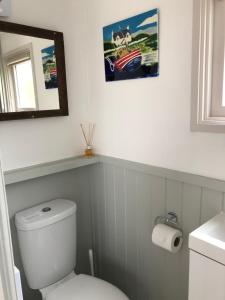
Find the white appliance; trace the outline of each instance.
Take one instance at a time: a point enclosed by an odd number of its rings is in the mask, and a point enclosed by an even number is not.
[[[15,219],[17,230],[21,255],[26,277],[30,288],[41,290],[43,300],[72,300],[76,299],[83,300],[128,300],[127,296],[114,286],[102,280],[86,275],[77,275],[73,272],[76,265],[76,204],[71,201],[63,199],[57,199],[23,211],[16,214]]]
[[[189,277],[189,300],[225,300],[225,213],[221,213],[194,231],[189,236],[190,262]]]

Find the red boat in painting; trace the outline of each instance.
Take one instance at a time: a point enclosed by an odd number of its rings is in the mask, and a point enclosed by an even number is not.
[[[125,71],[131,72],[135,70],[141,66],[141,63],[142,57],[140,49],[136,49],[132,51],[120,58],[115,61],[115,67],[118,71],[122,71],[127,70]]]

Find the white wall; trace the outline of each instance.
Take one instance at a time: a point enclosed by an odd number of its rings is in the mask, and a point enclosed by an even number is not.
[[[190,115],[192,20],[192,0],[186,0],[136,0],[132,1],[126,0],[105,1],[101,0],[88,1],[87,5],[83,0],[71,1],[50,0],[46,1],[12,0],[12,16],[9,20],[25,24],[64,31],[70,116],[66,117],[18,121],[0,122],[0,147],[3,151],[3,161],[5,169],[12,169],[80,154],[84,146],[79,126],[80,121],[88,119],[97,123],[95,140],[96,151],[101,154],[107,155],[188,172],[225,179],[225,134],[196,133],[190,132]],[[113,22],[141,13],[155,7],[160,7],[160,77],[154,78],[106,83],[104,77],[104,69],[102,35],[102,27]]]
[[[86,21],[84,12],[85,6],[85,1],[72,1],[50,0],[46,1],[12,0],[12,17],[4,19],[10,21],[64,32],[66,57],[67,77],[70,116],[29,120],[9,121],[0,123],[0,148],[2,151],[4,169],[7,170],[64,158],[80,154],[84,146],[79,126],[80,122],[85,120],[87,108],[87,99],[86,74],[87,70],[85,56],[85,44],[76,42],[85,38],[86,34]]]
[[[196,133],[190,132],[191,51],[192,43],[192,0],[153,0],[149,1],[143,0],[116,0],[112,1],[96,0],[88,3],[88,16],[87,16],[90,40],[89,45],[89,66],[90,98],[91,108],[89,112],[97,124],[96,136],[95,140],[98,153],[163,167],[225,179],[225,134]],[[160,8],[160,74],[159,78],[153,78],[106,83],[104,77],[104,69],[102,35],[102,26],[130,17],[156,7]]]

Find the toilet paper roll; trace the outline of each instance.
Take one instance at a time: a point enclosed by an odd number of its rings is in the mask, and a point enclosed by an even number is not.
[[[182,232],[179,230],[171,227],[164,224],[158,224],[154,227],[152,235],[152,243],[172,253],[177,253],[180,249],[182,245],[183,240],[182,236]]]

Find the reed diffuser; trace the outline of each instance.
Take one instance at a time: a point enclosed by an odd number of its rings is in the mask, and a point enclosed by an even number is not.
[[[86,145],[86,147],[84,155],[86,157],[90,157],[94,156],[93,147],[93,139],[95,127],[95,124],[91,123],[88,124],[88,128],[86,131],[83,124],[80,124],[82,132]]]

